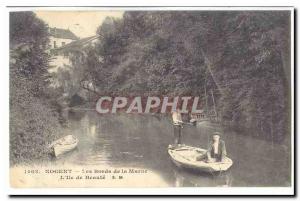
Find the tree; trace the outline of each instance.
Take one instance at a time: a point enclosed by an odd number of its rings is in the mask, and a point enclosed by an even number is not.
[[[204,102],[205,89],[213,92],[218,111],[223,123],[228,123],[241,128],[251,128],[254,134],[280,141],[288,131],[288,78],[289,32],[289,13],[285,11],[229,11],[166,11],[134,11],[125,12],[122,19],[108,18],[98,30],[98,34],[103,36],[92,52],[94,56],[88,58],[90,73],[102,94],[125,95],[166,95],[170,96],[181,95],[189,95],[202,96]],[[212,106],[212,100],[208,100],[208,106]],[[96,61],[99,57],[103,58],[101,62]]]
[[[60,127],[57,114],[55,113],[49,99],[50,94],[47,92],[49,81],[48,66],[49,56],[46,50],[48,42],[48,33],[46,24],[35,16],[33,12],[11,12],[10,15],[10,159],[11,165],[17,163],[28,162],[33,160],[45,158],[47,155],[47,144],[53,140],[57,135],[57,130]]]

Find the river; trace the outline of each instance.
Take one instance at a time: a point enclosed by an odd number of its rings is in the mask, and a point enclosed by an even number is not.
[[[193,173],[185,170],[179,169],[172,163],[167,152],[168,145],[173,142],[173,130],[170,117],[163,116],[128,114],[100,115],[93,111],[69,112],[68,119],[69,124],[64,132],[67,134],[73,134],[80,140],[78,149],[59,160],[84,166],[89,165],[110,165],[116,167],[128,166],[140,168],[146,168],[156,171],[163,180],[170,186],[188,187],[193,186],[201,186],[205,187],[220,186],[251,186],[255,187],[264,186],[290,186],[290,167],[290,151],[287,146],[276,144],[249,136],[239,135],[232,131],[225,131],[220,126],[205,122],[200,123],[196,126],[185,126],[183,129],[183,142],[188,145],[207,148],[210,134],[215,131],[222,132],[222,137],[226,144],[228,155],[234,161],[234,165],[226,173],[212,174],[207,174]]]

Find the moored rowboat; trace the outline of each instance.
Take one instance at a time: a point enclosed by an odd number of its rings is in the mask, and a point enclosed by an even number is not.
[[[204,160],[198,161],[197,162],[196,157],[206,154],[207,150],[195,147],[188,146],[184,145],[181,145],[174,148],[171,146],[169,147],[168,152],[171,158],[175,165],[181,168],[193,169],[196,170],[204,172],[216,172],[225,171],[229,169],[232,166],[233,162],[230,158],[226,157],[222,162],[214,162],[208,163]]]
[[[72,150],[77,147],[77,145],[79,141],[75,136],[71,135],[68,135],[64,137],[57,140],[52,143],[49,147],[52,151],[52,153],[55,157],[59,157],[58,156],[68,152]]]

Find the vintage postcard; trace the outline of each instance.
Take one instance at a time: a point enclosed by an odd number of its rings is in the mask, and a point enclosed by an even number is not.
[[[71,8],[59,9],[43,7],[31,9],[14,8],[9,10],[9,73],[10,78],[9,111],[9,184],[13,192],[38,189],[77,189],[95,189],[97,194],[103,194],[107,188],[120,192],[130,191],[132,195],[142,189],[146,195],[155,187],[160,194],[231,194],[293,194],[294,178],[293,77],[294,70],[293,57],[293,8],[202,8],[198,7],[154,8]]]

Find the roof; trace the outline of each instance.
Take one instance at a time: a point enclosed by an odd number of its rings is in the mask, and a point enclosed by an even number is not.
[[[99,38],[101,36],[99,35],[95,35],[97,36],[86,37],[88,38],[83,38],[79,40],[74,41],[58,48],[56,48],[56,50],[60,50],[64,51],[73,50],[77,48],[81,48],[85,46],[87,44]]]
[[[78,40],[78,37],[72,32],[68,29],[52,28],[50,28],[50,35],[56,38],[70,39],[74,40]]]

